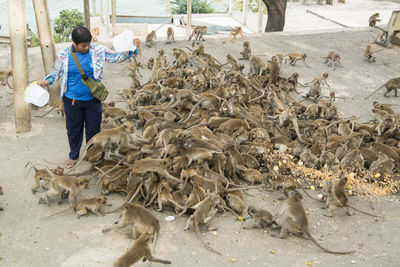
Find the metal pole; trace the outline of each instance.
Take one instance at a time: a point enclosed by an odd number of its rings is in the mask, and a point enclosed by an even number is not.
[[[116,0],[112,0],[112,28],[113,36],[115,31],[116,17]]]
[[[30,107],[28,103],[24,102],[23,96],[25,88],[28,84],[28,60],[26,42],[26,31],[25,8],[25,0],[8,0],[8,17],[11,48],[11,53],[13,76],[14,100],[15,121],[16,133],[30,132],[31,128]]]
[[[248,5],[248,0],[243,0],[243,25],[246,26],[247,21]]]
[[[90,9],[89,0],[84,0],[84,11],[85,27],[89,29],[90,29]]]
[[[92,8],[92,16],[97,16],[96,7],[96,0],[92,0],[91,2]]]
[[[187,36],[189,36],[191,32],[191,27],[192,11],[192,0],[187,0]]]
[[[263,10],[264,10],[262,1],[260,0],[258,0],[258,32],[262,32],[263,16]]]
[[[56,52],[50,24],[50,18],[48,10],[47,1],[45,0],[33,0],[33,4],[34,8],[37,27],[41,50],[42,58],[45,74],[48,74],[51,70],[53,66],[56,56]],[[61,84],[57,83],[49,87],[50,99],[50,105],[54,106],[58,105],[59,101],[60,91],[60,85]]]

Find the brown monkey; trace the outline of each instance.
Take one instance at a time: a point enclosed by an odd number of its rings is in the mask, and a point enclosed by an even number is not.
[[[243,229],[262,228],[270,227],[275,224],[278,228],[279,226],[276,222],[272,220],[273,217],[271,213],[265,209],[257,208],[254,206],[249,206],[247,210],[248,214],[251,218],[251,223],[247,224],[247,218],[246,220],[246,224],[242,227]]]
[[[256,56],[251,56],[250,61],[250,74],[261,75],[265,69],[265,64],[261,58]]]
[[[140,236],[128,250],[114,263],[114,267],[127,267],[131,266],[136,263],[143,258],[143,261],[149,260],[151,262],[155,262],[165,264],[171,264],[171,261],[159,259],[152,256],[151,250],[148,244],[152,241],[153,237],[151,234],[145,233]]]
[[[369,27],[375,27],[377,22],[381,21],[382,20],[377,18],[380,16],[380,13],[377,13],[373,14],[371,17],[370,15],[369,22]]]
[[[127,121],[117,128],[103,130],[92,137],[86,145],[83,153],[78,160],[74,167],[71,168],[69,172],[74,169],[80,164],[87,153],[88,148],[92,145],[100,147],[104,149],[108,146],[113,143],[118,144],[122,147],[132,148],[136,149],[138,147],[131,145],[129,139],[129,135],[135,132],[135,127],[133,123],[129,121]],[[116,152],[120,151],[116,148]]]
[[[242,199],[234,194],[235,193],[228,193],[226,197],[226,199],[230,207],[241,216],[242,216],[245,210],[245,205]]]
[[[41,180],[45,181],[46,185],[49,183],[52,178],[52,177],[48,171],[47,169],[37,169],[35,166],[39,164],[34,164],[36,165],[32,165],[28,170],[25,176],[26,179],[26,177],[32,168],[33,168],[35,172],[34,175],[34,185],[31,189],[34,195],[39,188],[40,186],[40,180]],[[64,170],[62,167],[58,167],[50,171],[54,172],[53,173],[60,176],[64,174]],[[24,166],[27,167],[30,162],[29,162]],[[42,187],[43,189],[43,184]]]
[[[9,83],[8,81],[10,77],[13,77],[13,73],[11,69],[10,71],[0,71],[0,84],[4,86],[4,85],[8,84],[6,85],[10,88],[8,89],[12,89],[12,87]]]
[[[369,95],[364,98],[365,99],[376,93],[379,90],[384,87],[386,87],[387,91],[384,94],[385,98],[386,97],[388,96],[386,95],[392,91],[394,91],[395,95],[396,98],[397,96],[397,90],[400,89],[400,77],[396,77],[389,80],[383,85],[377,89]]]
[[[306,64],[305,60],[307,56],[306,53],[300,54],[302,53],[290,53],[286,55],[283,57],[288,57],[290,62],[291,63],[289,64],[294,66],[298,60],[302,60],[307,67],[307,62]],[[286,64],[286,59],[285,62]]]
[[[76,200],[77,195],[81,190],[89,188],[89,181],[84,178],[79,178],[75,176],[62,176],[54,175],[50,182],[50,189],[39,199],[39,204],[49,204],[49,198],[54,197],[61,196],[64,190],[69,191],[69,198],[70,206],[73,207],[75,206]]]
[[[374,215],[360,210],[352,206],[348,203],[349,201],[345,188],[348,180],[342,173],[342,177],[339,180],[335,182],[333,186],[333,190],[331,193],[331,197],[334,196],[336,197],[337,201],[331,201],[329,196],[327,199],[326,207],[328,207],[330,211],[332,218],[333,216],[333,209],[332,211],[333,206],[337,207],[338,208],[347,208],[346,212],[349,217],[351,215],[350,210],[350,208],[369,216],[376,217],[381,217],[383,216]]]
[[[236,40],[236,39],[239,34],[242,38],[244,37],[243,34],[241,26],[239,26],[235,28],[230,32],[229,37],[232,37],[231,42],[232,40],[232,42]]]
[[[99,29],[99,27],[96,27],[90,30],[92,36],[92,40],[93,42],[97,42],[98,40],[97,38],[100,32]]]
[[[189,230],[191,225],[195,229],[196,233],[200,240],[207,249],[219,255],[222,254],[212,248],[207,244],[205,242],[202,238],[200,233],[199,226],[203,225],[207,225],[209,230],[211,230],[208,224],[217,211],[216,206],[220,201],[219,197],[214,193],[210,193],[207,198],[206,198],[191,208],[197,209],[190,217],[187,222],[184,231]]]
[[[174,31],[173,27],[168,27],[167,32],[167,39],[166,44],[173,42],[175,42],[174,35]]]
[[[241,56],[242,57],[238,59],[240,59],[249,60],[251,57],[251,50],[249,41],[245,41],[243,44],[243,50],[244,51],[240,52]]]
[[[196,40],[199,45],[201,40],[205,41],[205,38],[204,40],[203,35],[207,32],[208,28],[207,26],[196,26],[192,31],[191,35],[189,37],[189,42],[193,36],[194,38],[192,45],[194,47]]]
[[[151,47],[154,40],[155,39],[157,39],[157,36],[155,31],[154,30],[150,32],[146,37],[145,45]]]
[[[354,251],[340,252],[336,251],[332,251],[327,249],[323,247],[314,239],[310,233],[308,219],[304,207],[302,203],[302,196],[299,192],[295,192],[288,198],[283,202],[279,212],[272,218],[275,222],[279,217],[283,216],[283,222],[282,222],[280,235],[276,237],[283,239],[288,236],[289,232],[295,235],[300,236],[304,234],[316,245],[320,248],[325,252],[335,254],[348,254],[356,252]]]
[[[306,85],[313,84],[317,82],[321,85],[325,84],[330,88],[331,88],[329,84],[327,83],[326,79],[328,78],[329,74],[325,72],[325,73],[322,74],[314,77],[313,80],[305,84]]]
[[[372,50],[371,45],[367,45],[364,53],[364,57],[366,57],[370,63],[372,63],[376,62],[376,58],[377,57],[373,56],[373,54]]]
[[[78,219],[82,216],[87,214],[89,210],[98,216],[103,216],[103,215],[99,210],[101,206],[106,205],[107,205],[107,199],[104,195],[99,197],[88,199],[84,199],[78,202],[77,202],[76,206],[68,208],[68,209],[58,212],[55,213],[51,215],[42,218],[49,218],[68,211],[72,209],[74,209],[76,215]]]
[[[133,225],[132,233],[128,234],[128,237],[135,239],[139,238],[143,234],[147,234],[154,235],[155,237],[153,249],[154,250],[156,245],[160,230],[160,223],[158,219],[149,211],[140,205],[127,202],[121,206],[122,214],[122,218],[118,224],[114,226],[102,229],[102,233],[106,233],[114,229],[121,229],[129,225]]]
[[[271,186],[271,190],[269,190],[273,192],[276,191],[278,186],[283,186],[283,191],[284,197],[279,198],[279,200],[283,200],[288,198],[289,196],[288,192],[291,190],[296,191],[297,188],[302,189],[303,192],[309,197],[314,200],[318,200],[317,199],[308,194],[308,193],[300,183],[293,177],[289,175],[275,174],[271,174],[267,176],[267,180]]]
[[[153,69],[154,63],[154,58],[152,57],[150,57],[147,64],[148,69]]]
[[[176,59],[172,62],[178,67],[186,67],[186,66],[189,62],[189,57],[187,53],[182,49],[178,48],[173,48],[173,55],[175,58]]]
[[[331,67],[335,70],[337,65],[342,66],[340,62],[340,55],[337,53],[331,50],[325,58],[324,64],[326,64]]]

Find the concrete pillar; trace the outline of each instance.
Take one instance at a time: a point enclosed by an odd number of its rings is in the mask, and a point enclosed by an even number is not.
[[[85,27],[89,29],[91,28],[90,25],[90,9],[89,0],[85,0],[83,1],[84,5],[84,19]]]
[[[229,0],[228,10],[228,14],[232,16],[233,8],[233,0]]]
[[[187,35],[188,37],[191,33],[191,28],[192,12],[192,0],[187,0]]]
[[[170,0],[166,0],[166,12],[167,14],[171,14],[170,5]]]
[[[243,0],[243,25],[246,26],[247,21],[248,5],[248,0]]]
[[[258,0],[258,32],[262,32],[263,31],[262,27],[263,23],[263,13],[264,9],[263,2],[260,0]]]
[[[104,6],[105,12],[104,10],[105,14],[104,19],[105,19],[105,23],[104,23],[107,29],[107,30],[111,31],[110,24],[110,0],[105,0],[105,8]]]
[[[14,100],[15,121],[16,133],[30,132],[31,128],[30,107],[28,103],[24,102],[23,96],[25,88],[28,84],[28,60],[26,42],[26,30],[25,7],[25,0],[8,0],[8,17],[10,37],[11,47],[11,53],[13,76]]]
[[[96,16],[97,15],[96,8],[96,0],[92,0],[91,2],[92,10],[92,16]]]
[[[102,23],[104,24],[104,7],[103,9],[104,4],[104,0],[100,0],[100,15]]]
[[[112,28],[113,36],[115,32],[116,18],[116,0],[112,0]]]
[[[37,27],[38,31],[38,35],[40,43],[42,58],[44,69],[46,75],[50,72],[54,64],[56,56],[56,51],[50,24],[50,18],[48,10],[47,1],[45,0],[33,0],[33,4],[34,8]],[[49,86],[50,100],[50,105],[54,106],[58,105],[59,101],[60,91],[60,86],[59,81],[53,85]]]

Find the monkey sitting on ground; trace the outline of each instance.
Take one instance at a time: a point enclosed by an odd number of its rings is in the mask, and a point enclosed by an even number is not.
[[[167,32],[167,39],[166,44],[168,44],[172,42],[175,42],[174,35],[174,31],[173,27],[168,27]]]
[[[154,40],[155,39],[157,39],[157,36],[155,31],[154,30],[150,32],[146,37],[145,45],[151,47]]]
[[[48,184],[52,178],[50,174],[47,169],[37,169],[35,166],[39,164],[35,164],[30,167],[27,172],[25,176],[26,179],[26,177],[32,168],[33,168],[35,172],[34,175],[34,186],[30,189],[32,190],[32,194],[35,194],[41,185],[40,184],[40,180],[43,180],[48,186]],[[61,176],[64,172],[64,170],[62,167],[58,167],[54,169],[53,168],[52,172],[57,175]],[[32,163],[30,162],[29,162],[24,166],[27,167],[29,163],[30,164]],[[42,188],[44,188],[44,185],[42,185]]]
[[[241,52],[240,53],[242,57],[238,59],[243,60],[241,59],[245,60],[249,60],[251,57],[251,50],[249,41],[245,41],[243,44],[243,51]]]
[[[165,264],[171,264],[171,261],[159,259],[152,256],[151,250],[148,244],[153,240],[153,235],[145,233],[141,235],[127,251],[114,263],[114,267],[127,267],[131,266],[136,263],[143,257],[143,261],[149,260],[151,262],[155,262]]]
[[[13,77],[13,73],[11,69],[10,71],[0,71],[0,84],[3,86],[7,84],[8,88],[11,89],[12,89],[12,87],[8,81],[10,77]]]
[[[350,208],[369,216],[376,217],[381,217],[383,216],[374,215],[360,210],[352,206],[348,203],[349,201],[345,188],[348,180],[342,173],[341,175],[342,177],[337,181],[334,183],[333,188],[331,187],[330,193],[327,199],[326,206],[326,208],[329,208],[330,213],[330,217],[333,217],[333,209],[334,207],[339,208],[346,208],[346,214],[351,217]],[[336,201],[332,201],[331,199],[334,195],[335,196],[337,200]]]
[[[251,218],[251,225],[250,222],[247,226],[247,224],[242,227],[244,229],[261,228],[261,229],[275,225],[279,228],[280,228],[278,224],[274,221],[271,219],[273,218],[272,214],[268,211],[264,209],[259,209],[253,206],[249,206],[247,210],[248,214]],[[246,221],[247,223],[247,218]]]
[[[52,217],[68,211],[72,209],[74,209],[76,215],[78,219],[82,216],[87,214],[89,210],[98,216],[104,216],[99,210],[101,206],[105,205],[109,205],[107,203],[107,198],[104,196],[100,196],[100,197],[88,199],[84,199],[78,202],[77,202],[76,206],[68,208],[68,209],[61,211],[45,217],[43,217],[43,219]]]
[[[275,222],[279,217],[283,217],[283,221],[281,227],[281,231],[279,236],[271,235],[283,239],[287,237],[289,233],[301,237],[305,234],[312,242],[324,251],[328,253],[337,254],[348,254],[356,252],[352,251],[341,252],[329,250],[323,247],[314,239],[310,233],[308,219],[304,207],[302,203],[302,196],[299,192],[295,192],[288,198],[283,202],[279,212],[272,218]]]
[[[89,189],[89,181],[84,178],[79,178],[75,176],[62,176],[54,175],[50,182],[50,189],[39,199],[39,204],[45,204],[43,203],[49,204],[49,197],[55,197],[63,195],[63,190],[69,191],[69,202],[71,207],[74,207],[76,202],[76,197],[79,192],[84,189]]]

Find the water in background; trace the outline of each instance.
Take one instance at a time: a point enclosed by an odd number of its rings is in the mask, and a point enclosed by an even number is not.
[[[166,15],[166,0],[117,0],[117,15],[135,15],[139,16],[156,15]],[[47,0],[47,3],[51,20],[53,20],[59,16],[59,12],[64,9],[71,9],[75,8],[82,12],[83,12],[83,0]],[[2,26],[0,30],[0,35],[9,36],[8,19],[8,15],[7,0],[0,0],[0,25]],[[25,0],[26,13],[26,24],[27,22],[33,32],[37,33],[36,23],[35,18],[32,0]],[[212,5],[215,10],[222,12],[226,11],[227,2],[227,1],[222,1]],[[97,5],[96,12],[100,14],[100,1],[98,0],[96,2]],[[111,12],[111,6],[110,8],[110,14]]]

